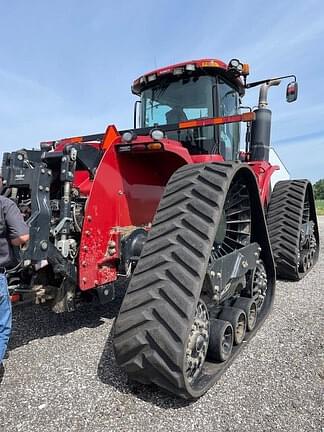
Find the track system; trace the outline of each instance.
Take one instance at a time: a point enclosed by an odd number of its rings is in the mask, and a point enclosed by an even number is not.
[[[281,181],[276,184],[272,193],[267,215],[267,220],[270,239],[276,266],[277,276],[278,278],[290,280],[299,280],[304,277],[317,261],[319,252],[319,235],[314,201],[312,187],[309,181],[305,180],[294,180],[290,181]]]
[[[204,394],[223,373],[243,347],[242,340],[247,341],[253,336],[268,314],[272,305],[275,279],[274,266],[265,222],[254,175],[246,165],[233,163],[219,164],[214,163],[184,166],[174,173],[167,184],[148,237],[130,283],[114,326],[114,346],[117,363],[125,369],[131,379],[144,383],[153,383],[183,398],[196,398]]]

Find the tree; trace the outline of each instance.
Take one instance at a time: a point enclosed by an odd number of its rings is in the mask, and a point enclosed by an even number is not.
[[[324,179],[319,179],[314,185],[314,191],[315,199],[318,200],[324,200]]]

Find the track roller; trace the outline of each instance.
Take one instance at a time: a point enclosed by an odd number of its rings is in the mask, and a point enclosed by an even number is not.
[[[212,319],[210,323],[210,341],[208,349],[208,355],[209,359],[220,362],[223,362],[229,359],[232,351],[234,340],[234,331],[232,326],[230,322],[219,319]]]
[[[149,233],[114,325],[114,335],[113,344],[117,363],[125,369],[130,379],[144,383],[154,383],[172,393],[186,399],[198,398],[208,390],[221,376],[242,349],[243,344],[233,346],[234,334],[230,315],[227,321],[215,319],[214,310],[221,310],[225,304],[233,304],[235,300],[248,285],[248,281],[256,265],[256,254],[263,260],[267,276],[267,289],[263,307],[253,331],[246,333],[246,342],[252,337],[265,319],[272,305],[275,279],[274,266],[267,231],[255,176],[247,165],[232,163],[189,164],[176,171],[169,180],[158,208]]]
[[[230,307],[224,307],[218,318],[230,322],[233,328],[233,342],[236,346],[243,342],[245,336],[247,324],[247,319],[246,314],[242,309]]]
[[[247,331],[251,332],[255,327],[257,322],[257,307],[256,303],[254,299],[241,297],[235,301],[234,306],[236,308],[238,308],[244,310],[247,319],[246,321],[246,325]]]

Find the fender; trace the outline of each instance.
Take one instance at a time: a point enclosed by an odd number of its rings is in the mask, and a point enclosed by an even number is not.
[[[106,150],[98,167],[91,187],[85,210],[83,226],[81,236],[79,258],[79,286],[81,290],[87,290],[116,280],[120,255],[119,246],[122,236],[127,234],[137,227],[149,228],[169,177],[181,166],[193,162],[187,150],[176,141],[165,139],[161,140],[164,150],[139,151],[120,152],[118,146],[123,144],[119,136],[112,135],[112,142],[108,143],[104,139]],[[153,142],[150,137],[138,136],[131,145]]]

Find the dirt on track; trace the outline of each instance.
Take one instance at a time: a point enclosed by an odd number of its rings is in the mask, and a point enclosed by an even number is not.
[[[5,372],[0,388],[0,431],[48,432],[67,431],[75,432],[140,431],[261,431],[321,431],[323,416],[323,381],[324,377],[323,360],[323,300],[324,264],[322,247],[319,262],[313,270],[304,280],[297,283],[287,282],[278,282],[274,308],[266,323],[218,383],[203,397],[196,402],[190,403],[174,398],[156,388],[130,383],[125,375],[115,364],[110,336],[112,325],[120,304],[120,299],[105,308],[84,308],[73,314],[53,315],[43,308],[31,307],[14,310],[14,323],[9,355],[5,363]],[[322,245],[324,241],[324,217],[319,217]]]

